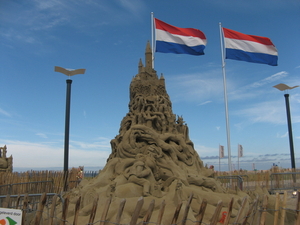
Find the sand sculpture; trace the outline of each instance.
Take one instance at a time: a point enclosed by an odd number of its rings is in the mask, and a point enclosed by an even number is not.
[[[7,156],[7,148],[5,144],[4,147],[0,147],[0,172],[12,172],[13,168],[13,158],[12,156],[8,157]]]
[[[165,87],[165,80],[162,74],[159,79],[156,72],[152,67],[152,52],[149,42],[146,47],[145,58],[145,67],[140,59],[138,67],[138,74],[133,77],[130,86],[130,94],[129,111],[121,122],[119,133],[111,142],[111,153],[104,168],[97,177],[90,181],[83,180],[77,189],[71,192],[71,204],[75,204],[80,194],[82,200],[79,220],[86,221],[92,208],[92,203],[97,195],[102,200],[112,196],[112,202],[106,219],[114,222],[121,199],[127,199],[121,223],[129,223],[138,198],[143,196],[145,201],[142,212],[146,212],[150,201],[155,200],[153,217],[157,216],[159,206],[164,199],[167,205],[165,210],[163,224],[169,224],[178,203],[187,201],[190,193],[194,194],[193,200],[188,218],[195,222],[195,213],[199,211],[199,206],[203,199],[207,199],[208,203],[204,220],[207,224],[211,217],[219,200],[223,200],[224,210],[226,211],[229,201],[234,198],[233,212],[232,217],[236,216],[242,200],[246,193],[232,194],[227,193],[220,183],[213,178],[213,171],[204,166],[189,137],[189,129],[182,116],[176,116],[172,111],[172,104]],[[98,203],[97,216],[100,217],[105,200]],[[73,210],[67,214],[71,217],[67,220],[72,221]],[[252,203],[249,195],[248,203]],[[95,221],[100,220],[95,217]]]

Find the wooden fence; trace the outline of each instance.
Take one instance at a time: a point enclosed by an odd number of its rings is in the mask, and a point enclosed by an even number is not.
[[[119,225],[121,221],[124,207],[126,203],[126,199],[121,200],[115,221],[107,221],[106,217],[108,213],[112,199],[110,198],[107,199],[100,220],[95,221],[96,214],[99,198],[95,198],[89,218],[84,224],[79,224],[78,219],[81,201],[81,197],[79,197],[76,203],[73,221],[67,221],[67,215],[69,203],[69,195],[63,200],[60,195],[53,195],[50,202],[47,197],[47,193],[42,194],[38,203],[33,206],[29,199],[29,195],[19,196],[13,200],[10,195],[7,195],[1,206],[5,208],[14,208],[22,210],[22,225],[30,224],[39,225],[63,225],[67,224],[80,225],[88,225],[97,224],[102,225],[110,223]],[[275,209],[268,209],[268,196],[264,195],[261,199],[256,198],[247,211],[244,210],[248,200],[246,196],[243,198],[241,206],[234,220],[229,221],[232,211],[234,201],[232,197],[226,212],[221,212],[223,205],[222,201],[219,201],[209,223],[211,225],[222,224],[226,225],[231,224],[239,224],[244,225],[249,224],[254,225],[265,225],[267,212],[274,214],[274,221],[268,221],[268,224],[281,225],[291,224],[292,225],[300,225],[300,192],[298,191],[297,203],[295,209],[286,209],[287,195],[285,191],[282,202],[278,193],[276,195],[276,200]],[[205,224],[203,220],[207,204],[205,198],[199,206],[199,210],[196,215],[196,221],[192,221],[187,218],[193,197],[191,193],[184,209],[182,209],[183,202],[179,203],[173,214],[170,224],[184,225],[188,222],[196,225]],[[144,198],[140,197],[137,202],[129,224],[130,225],[153,223],[157,225],[161,225],[166,204],[164,200],[161,202],[159,212],[157,218],[151,218],[155,203],[153,199],[150,203],[147,212],[142,218],[140,214],[144,202]],[[287,223],[286,218],[286,214],[288,210],[293,212],[294,221]],[[62,204],[62,212],[60,218],[57,217],[56,206],[60,200]],[[180,210],[184,210],[180,221],[178,221]],[[29,214],[32,219],[29,221]]]
[[[27,193],[29,194],[44,193],[42,192],[53,193],[60,193],[64,191],[70,190],[78,185],[79,181],[77,177],[77,169],[73,168],[68,171],[67,176],[64,176],[64,171],[29,171],[21,173],[16,172],[12,173],[0,173],[0,195],[8,195],[6,194],[14,195]]]

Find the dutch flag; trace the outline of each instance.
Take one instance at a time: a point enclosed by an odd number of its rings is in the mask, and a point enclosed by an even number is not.
[[[155,26],[156,48],[156,52],[169,53],[181,54],[200,55],[204,55],[205,46],[207,42],[204,33],[197,29],[191,28],[181,28],[170,25],[162,21],[155,18]]]
[[[235,31],[223,27],[224,40],[226,52],[226,59],[231,59],[250,62],[256,63],[269,64],[267,65],[277,66],[278,56],[278,52],[271,40],[269,38],[252,35],[248,35]]]

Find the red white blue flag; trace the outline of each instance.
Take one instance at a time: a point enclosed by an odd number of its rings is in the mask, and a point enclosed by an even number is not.
[[[270,39],[266,37],[257,36],[253,35],[248,35],[235,31],[225,28],[223,28],[224,39],[226,51],[226,59],[231,59],[250,62],[256,63],[269,64],[267,65],[277,66],[278,56],[278,52],[276,48]]]
[[[200,55],[204,55],[204,50],[207,42],[204,33],[197,29],[191,28],[181,28],[170,25],[162,21],[155,18],[155,23],[156,45],[156,52],[169,53],[181,54]]]

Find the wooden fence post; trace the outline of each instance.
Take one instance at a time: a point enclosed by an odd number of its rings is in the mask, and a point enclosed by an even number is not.
[[[57,193],[52,199],[52,203],[51,207],[50,212],[48,223],[48,225],[53,225],[53,221],[54,215],[56,205],[57,197]]]
[[[120,203],[120,204],[116,218],[116,224],[119,224],[120,222],[123,211],[126,201],[126,199],[122,199]]]
[[[228,205],[228,210],[224,223],[224,225],[228,225],[230,220],[231,215],[233,206],[234,199],[232,196],[231,200]]]
[[[211,219],[211,221],[210,225],[215,225],[217,224],[219,220],[219,216],[223,205],[223,202],[220,200],[218,203],[214,213]]]
[[[300,192],[298,189],[297,193],[297,197],[296,210],[296,216],[295,225],[299,225],[300,223],[300,211],[299,213],[300,207]]]
[[[87,223],[92,224],[94,221],[95,217],[98,204],[99,196],[97,196],[97,197],[94,201],[91,212],[89,220],[89,222]]]
[[[19,194],[16,200],[15,210],[16,209],[20,208],[19,207],[20,200],[21,198],[20,194]]]
[[[265,223],[265,219],[267,211],[268,198],[267,195],[264,195],[263,200],[262,206],[262,210],[260,220],[259,225],[264,225]]]
[[[188,200],[186,207],[184,212],[182,221],[182,225],[185,225],[186,223],[186,221],[190,207],[191,203],[193,199],[193,193],[191,193]]]
[[[79,212],[81,200],[81,196],[80,196],[77,201],[75,207],[75,212],[74,216],[73,225],[77,225]]]
[[[22,215],[22,224],[25,224],[25,218],[27,213],[28,201],[28,194],[25,194],[23,202]]]
[[[111,203],[112,197],[111,195],[108,200],[107,199],[106,204],[103,211],[101,219],[100,225],[104,225],[105,223],[105,222],[109,208]]]
[[[64,202],[62,214],[61,221],[60,225],[65,225],[67,221],[66,221],[68,209],[69,203],[69,195],[65,198],[65,202]]]
[[[284,191],[283,202],[282,206],[281,215],[280,225],[284,225],[284,223],[286,212],[286,207],[287,195],[287,191]]]
[[[46,203],[47,197],[46,193],[43,193],[43,194],[40,199],[40,201],[38,205],[38,207],[35,218],[34,225],[39,225],[40,223],[40,222],[42,215],[44,207]]]
[[[195,225],[199,225],[203,223],[202,222],[206,208],[207,204],[207,200],[205,199],[204,199],[203,200],[200,207],[198,214],[197,216],[196,214],[196,220],[197,220]]]
[[[179,214],[180,210],[181,210],[182,202],[180,201],[176,208],[174,215],[172,219],[172,220],[171,224],[176,224]]]
[[[244,218],[243,223],[242,221],[242,225],[247,225],[247,222],[249,218],[251,213],[254,211],[257,204],[257,201],[259,200],[256,199],[248,211],[245,217]]]
[[[10,194],[7,194],[5,199],[2,205],[3,208],[9,208],[10,206]]]
[[[150,202],[149,207],[146,214],[143,219],[143,224],[145,225],[149,222],[150,218],[151,218],[155,203],[155,200],[154,199]]]
[[[275,208],[274,219],[274,225],[277,225],[278,223],[279,208],[280,201],[280,197],[278,192],[277,191],[276,196]]]
[[[166,204],[164,199],[161,204],[159,212],[157,221],[157,225],[161,225],[162,218],[164,213],[164,211]]]
[[[254,207],[254,211],[252,215],[252,219],[251,223],[248,224],[253,225],[255,220],[255,218],[257,214],[259,201],[259,197],[257,195],[256,202],[255,201],[256,205]]]
[[[142,208],[144,202],[144,198],[142,197],[140,197],[137,202],[136,207],[134,211],[130,222],[129,225],[136,225],[139,215],[140,212]]]
[[[242,201],[241,207],[239,209],[238,213],[234,222],[234,223],[238,224],[240,220],[244,209],[247,202],[247,197],[244,197]]]

